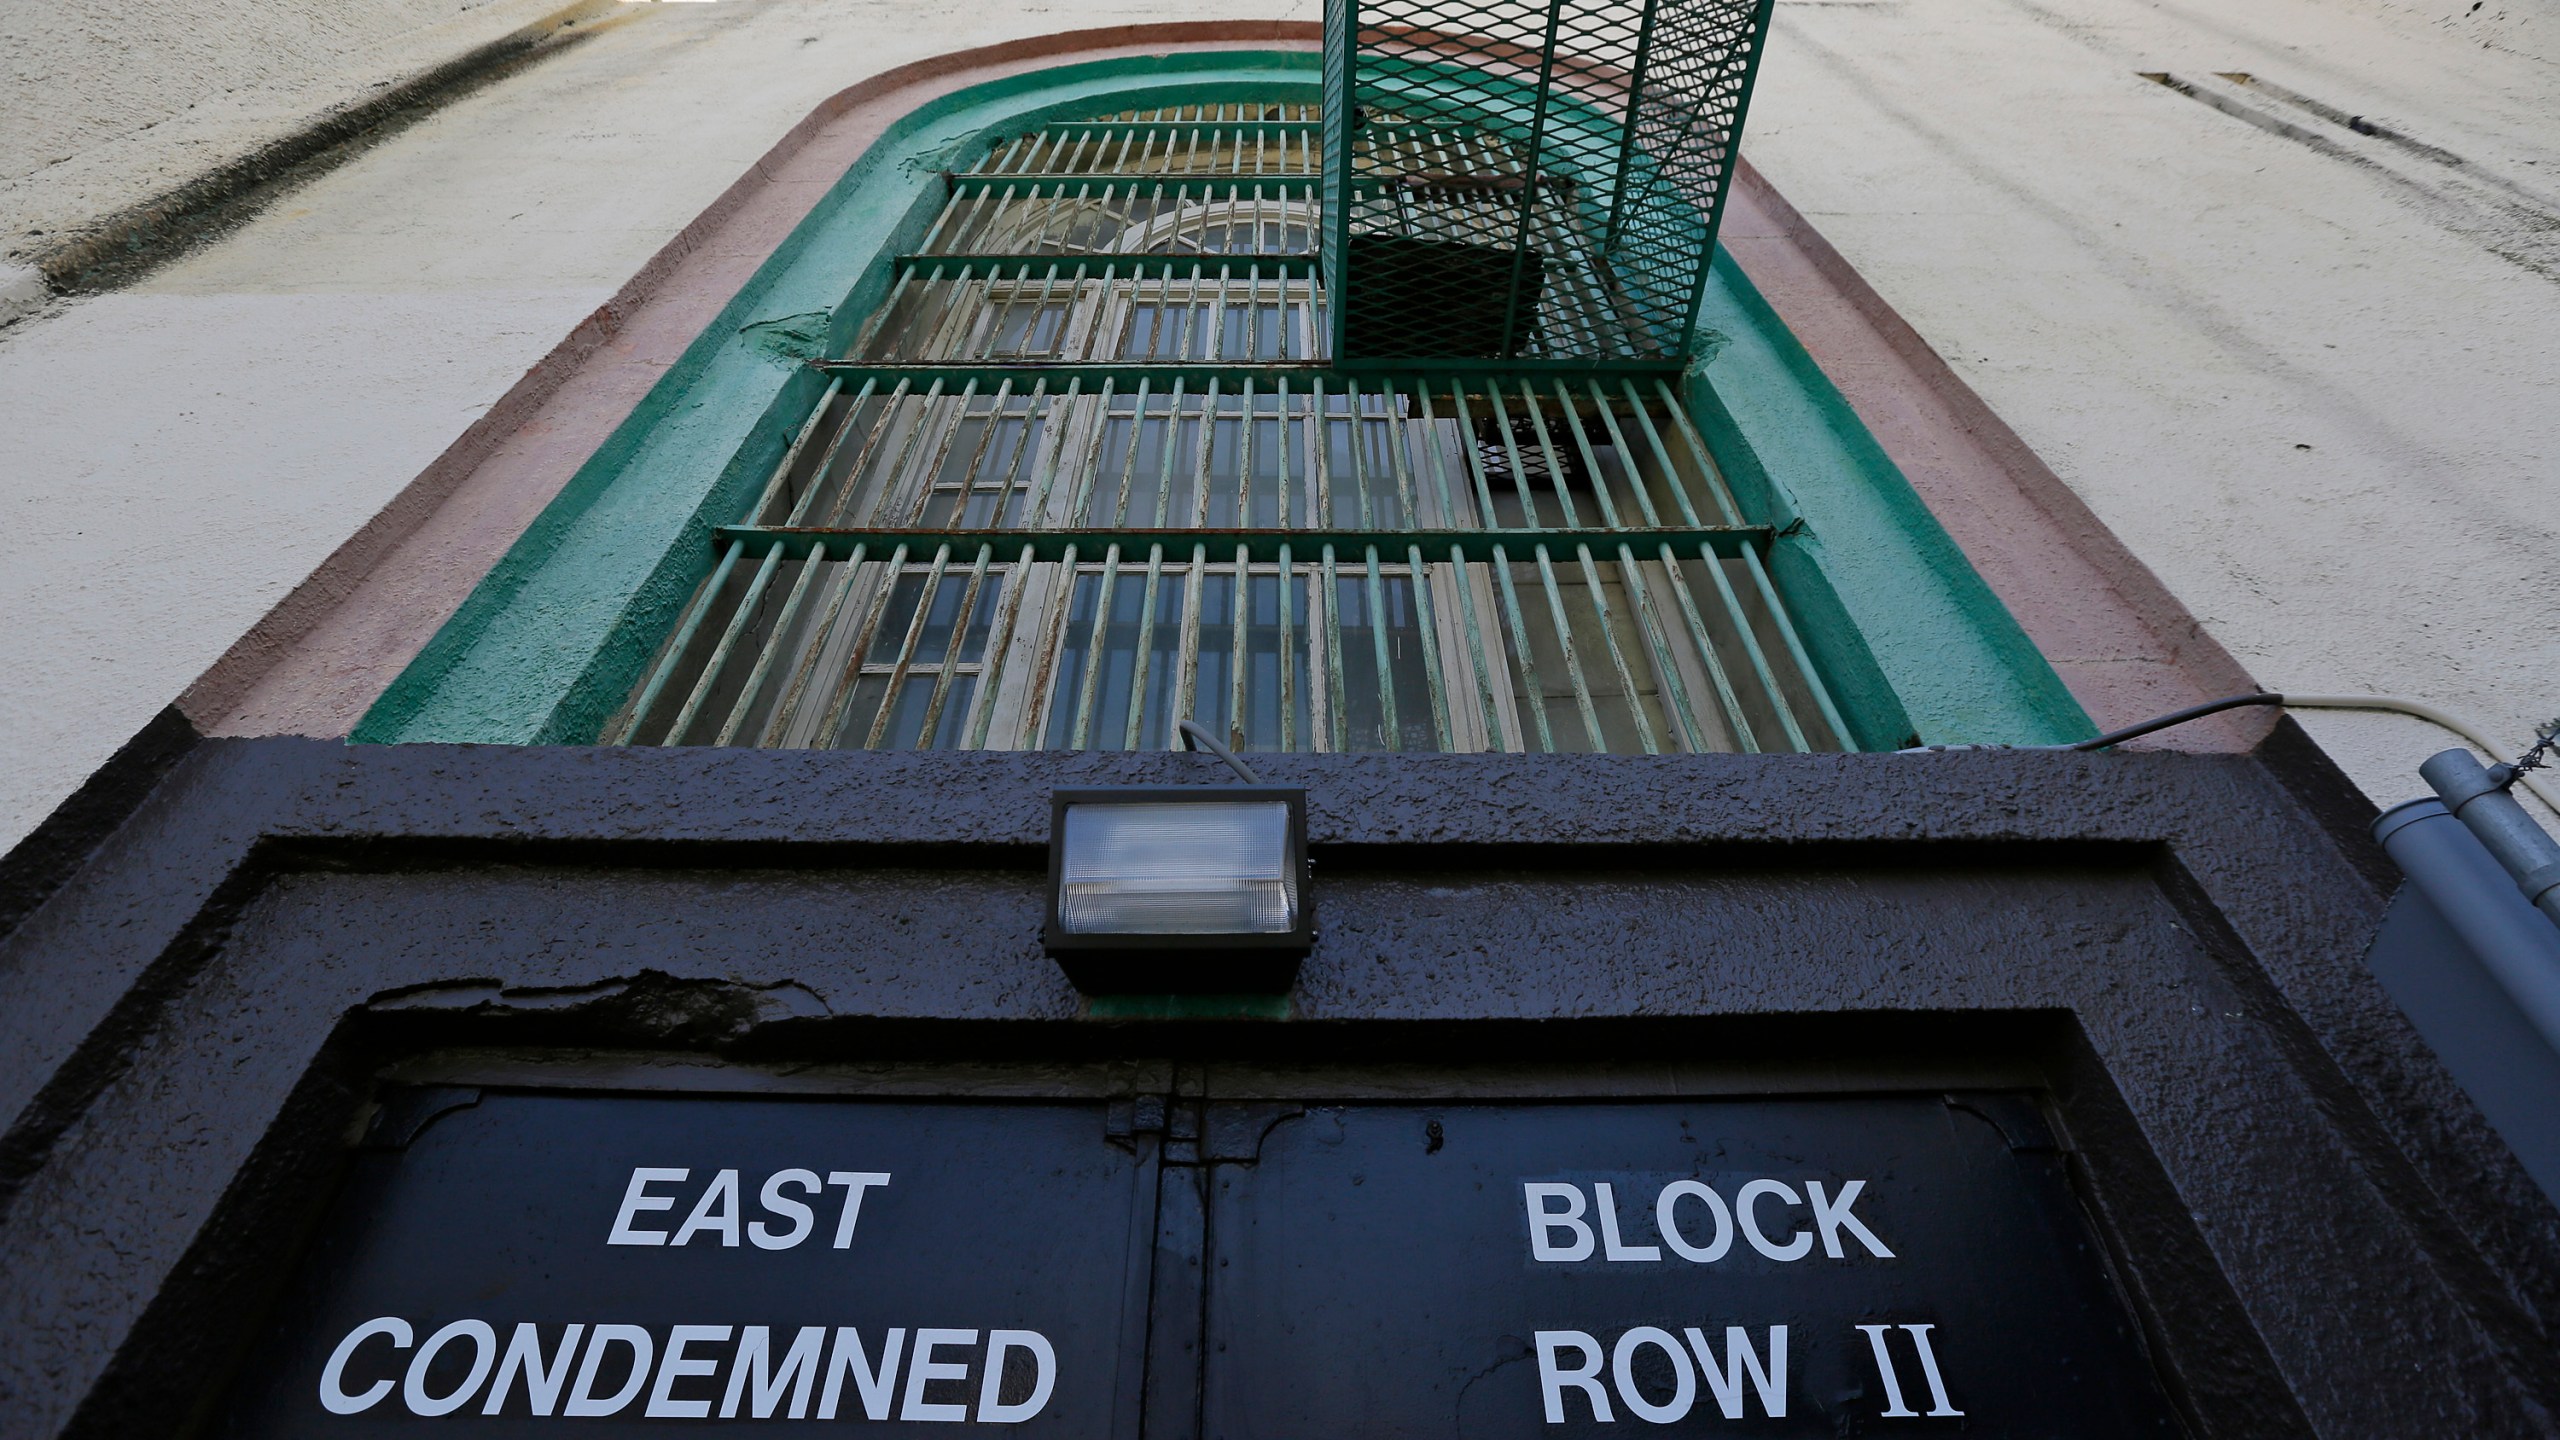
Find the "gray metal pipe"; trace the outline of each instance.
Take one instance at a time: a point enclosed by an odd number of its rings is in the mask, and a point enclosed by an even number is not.
[[[2419,769],[2449,812],[2459,819],[2512,877],[2524,896],[2556,925],[2560,925],[2560,847],[2504,788],[2514,773],[2505,765],[2487,769],[2466,749],[2450,749],[2433,755]]]
[[[2560,931],[2535,914],[2498,862],[2440,800],[2420,798],[2391,808],[2372,824],[2375,838],[2512,1000],[2546,1043],[2560,1053]]]

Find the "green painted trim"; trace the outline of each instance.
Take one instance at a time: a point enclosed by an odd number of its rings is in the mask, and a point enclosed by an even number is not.
[[[1230,50],[1091,62],[991,82],[930,102],[894,125],[845,175],[565,487],[356,728],[358,742],[590,743],[623,702],[719,553],[714,533],[743,514],[827,382],[808,357],[840,352],[885,294],[897,255],[913,252],[946,194],[942,176],[1029,125],[1148,103],[1316,97],[1315,55]],[[1908,741],[2054,743],[2094,734],[2087,718],[1836,391],[1721,250],[1700,316],[1718,353],[1687,373],[1684,398],[1753,520],[1774,527],[1767,566],[1862,748],[1892,748]]]
[[[1911,743],[2063,744],[2097,734],[2084,710],[1840,394],[1726,252],[1718,249],[1700,315],[1703,361],[1690,369],[1683,396],[1749,518],[1776,528],[1768,559],[1771,576],[1863,749],[1891,749]]]
[[[770,321],[822,312],[831,316],[820,353],[841,353],[887,290],[892,256],[917,249],[946,192],[943,172],[975,161],[1004,136],[1047,121],[1137,105],[1319,97],[1313,54],[1213,50],[1084,62],[993,80],[932,100],[893,124],[842,177],[563,489],[354,729],[356,742],[592,743],[714,561],[711,529],[743,513],[826,379],[752,329]]]
[[[1559,379],[1677,379],[1683,372],[1679,362],[1633,361],[1616,362],[1455,359],[1432,360],[1430,370],[1418,370],[1415,361],[1372,362],[1374,369],[1306,360],[1250,363],[1125,361],[1107,362],[1027,360],[957,364],[819,360],[814,367],[856,389],[867,384],[889,390],[904,382],[911,394],[928,395],[937,384],[949,395],[974,384],[989,394],[1011,382],[1017,393],[1029,393],[1026,384],[1050,383],[1059,395],[1071,384],[1086,387],[1079,393],[1096,394],[1109,382],[1118,396],[1134,395],[1141,384],[1160,396],[1174,385],[1225,387],[1224,393],[1238,395],[1249,382],[1270,396],[1293,384],[1301,395],[1323,388],[1338,396],[1359,388],[1364,394],[1484,393],[1495,385],[1533,377]]]
[[[1177,256],[1114,254],[991,255],[915,254],[896,256],[895,269],[899,275],[918,274],[929,280],[984,275],[1023,281],[1038,275],[1041,279],[1094,280],[1116,278],[1150,278],[1199,281],[1266,278],[1310,278],[1315,273],[1316,259],[1312,254],[1245,256]]]
[[[1070,552],[1098,564],[1114,546],[1125,556],[1142,555],[1155,546],[1178,558],[1196,547],[1207,549],[1213,563],[1229,561],[1241,547],[1255,563],[1276,563],[1284,549],[1300,563],[1315,563],[1328,547],[1348,558],[1376,551],[1385,562],[1402,563],[1409,549],[1420,548],[1428,561],[1460,556],[1475,564],[1529,559],[1543,549],[1561,558],[1589,550],[1606,559],[1626,548],[1642,559],[1655,559],[1666,545],[1682,558],[1714,553],[1737,558],[1747,548],[1765,552],[1771,537],[1766,527],[1462,531],[1440,530],[1159,529],[1063,530],[873,530],[735,525],[717,528],[717,541],[744,543],[761,560],[779,543],[788,558],[803,559],[821,543],[840,558],[859,546],[874,560],[905,549],[911,563],[926,561],[945,544],[964,562],[984,549],[996,560],[1011,561],[1028,548],[1036,561],[1061,561]]]

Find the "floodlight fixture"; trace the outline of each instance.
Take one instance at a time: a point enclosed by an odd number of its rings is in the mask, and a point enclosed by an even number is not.
[[[1060,790],[1053,794],[1046,946],[1079,988],[1092,993],[1274,993],[1287,990],[1314,937],[1305,836],[1305,791],[1294,787],[1169,785]]]

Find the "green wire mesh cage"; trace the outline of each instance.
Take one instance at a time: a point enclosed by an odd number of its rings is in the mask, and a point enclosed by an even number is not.
[[[1336,364],[1482,360],[1576,368],[1676,364],[1686,357],[1772,0],[1326,0],[1322,262]]]

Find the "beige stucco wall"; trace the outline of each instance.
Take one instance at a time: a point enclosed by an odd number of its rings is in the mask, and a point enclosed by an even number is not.
[[[2470,715],[2518,746],[2560,709],[2560,118],[2560,8],[2313,0],[1781,0],[1746,153],[2267,687],[2298,692],[2393,692]],[[2307,712],[2297,717],[2379,802],[2423,792],[2414,764],[2454,741],[2419,721]],[[2460,157],[2459,167],[2215,79],[2240,71]],[[2140,77],[2165,71],[2300,133],[2270,131]]]
[[[569,0],[11,0],[0,4],[0,253],[25,261],[85,222],[141,201],[258,147],[568,6]]]
[[[2352,131],[2325,150],[2248,124],[2137,77],[2136,70],[2252,71],[2468,156],[2477,171],[2560,192],[2560,71],[2548,16],[2289,0],[2180,5],[2132,0],[1783,0],[1746,152],[2266,683],[2295,689],[2389,689],[2475,713],[2507,734],[2560,709],[2560,476],[2560,289],[2547,262],[2382,161],[2358,161]],[[965,45],[1133,19],[1316,18],[1317,0],[1085,4],[720,0],[627,7],[593,37],[369,149],[223,242],[127,291],[69,302],[0,335],[0,676],[0,845],[23,834],[812,107],[865,75]],[[2310,717],[2307,722],[2377,798],[2400,798],[2438,737],[2391,718]]]

